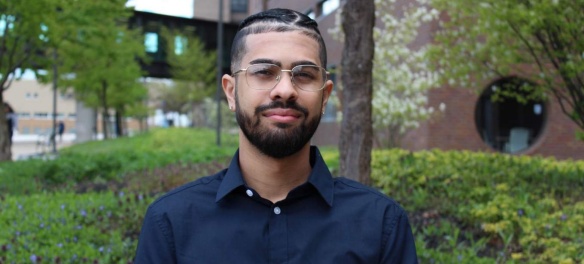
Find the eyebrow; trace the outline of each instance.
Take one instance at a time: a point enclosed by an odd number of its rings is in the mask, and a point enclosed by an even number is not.
[[[282,63],[278,61],[270,59],[264,58],[258,58],[260,59],[256,59],[249,62],[250,65],[256,64],[260,64],[265,63],[277,65],[277,66],[282,67]],[[292,62],[291,67],[294,67],[300,65],[311,65],[318,66],[317,64],[311,61],[305,60],[300,61]]]

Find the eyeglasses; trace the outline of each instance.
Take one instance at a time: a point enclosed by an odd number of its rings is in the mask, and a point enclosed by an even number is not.
[[[234,76],[242,72],[245,72],[246,81],[249,87],[258,90],[271,90],[278,84],[281,79],[282,72],[289,72],[291,75],[291,80],[294,85],[300,89],[306,91],[318,91],[323,89],[329,73],[324,68],[314,65],[298,65],[289,70],[283,70],[280,66],[272,64],[253,64],[244,69],[240,69],[232,74]]]

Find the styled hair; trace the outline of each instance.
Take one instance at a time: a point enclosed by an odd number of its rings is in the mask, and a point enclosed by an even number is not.
[[[277,9],[271,9],[249,16],[241,22],[232,44],[231,53],[231,68],[232,72],[239,70],[241,66],[241,61],[247,50],[245,39],[247,35],[274,32],[284,32],[299,31],[309,37],[317,41],[319,45],[319,55],[321,66],[327,68],[327,58],[326,47],[321,34],[318,28],[318,23],[306,15],[296,11],[287,9],[275,8]]]

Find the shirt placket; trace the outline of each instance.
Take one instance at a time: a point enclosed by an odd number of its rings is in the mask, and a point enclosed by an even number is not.
[[[272,205],[269,223],[269,256],[271,264],[276,264],[287,263],[288,253],[288,242],[287,219],[287,215],[283,207],[278,203]]]
[[[269,206],[268,236],[268,258],[270,264],[282,264],[288,262],[288,240],[287,219],[287,215],[280,202],[274,204],[269,201],[258,196],[257,193],[250,188],[248,188],[245,192],[247,196],[261,203]]]

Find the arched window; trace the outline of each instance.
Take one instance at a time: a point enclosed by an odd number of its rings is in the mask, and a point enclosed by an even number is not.
[[[533,99],[532,92],[532,85],[528,82],[522,79],[514,77],[508,77],[497,81],[493,83],[484,90],[479,99],[475,111],[475,120],[477,129],[483,141],[497,151],[508,153],[517,153],[525,150],[535,143],[544,128],[546,116],[546,106],[544,100]]]

